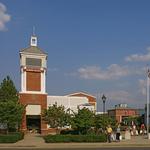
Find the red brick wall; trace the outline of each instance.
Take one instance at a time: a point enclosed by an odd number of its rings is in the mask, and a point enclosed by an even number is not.
[[[28,91],[41,91],[41,73],[39,72],[29,72],[27,71],[26,79],[27,83],[27,88],[26,86],[27,90]]]
[[[34,104],[41,105],[41,113],[43,109],[47,109],[47,94],[32,94],[20,93],[19,96],[20,98],[19,99],[20,103],[26,106],[26,105],[31,104],[31,105]],[[47,133],[47,125],[41,118],[41,133],[43,134]],[[26,114],[25,112],[23,117],[21,129],[23,131],[27,131],[26,122]]]
[[[134,109],[125,109],[121,108],[123,109],[118,109],[108,110],[108,115],[112,117],[116,118],[116,120],[120,123],[122,121],[122,117],[123,117],[127,116],[125,117],[132,116],[137,116],[137,111]]]

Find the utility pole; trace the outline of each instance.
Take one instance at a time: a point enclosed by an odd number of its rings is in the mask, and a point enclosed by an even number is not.
[[[146,108],[147,112],[147,132],[148,140],[150,138],[149,135],[149,104],[150,106],[149,102],[150,104],[149,95],[149,91],[150,93],[149,89],[150,75],[150,71],[148,68],[147,73],[147,110]]]

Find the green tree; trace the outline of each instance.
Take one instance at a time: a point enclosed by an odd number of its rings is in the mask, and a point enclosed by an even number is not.
[[[12,129],[15,130],[19,130],[22,118],[22,115],[24,111],[24,106],[16,102],[12,101],[8,101],[6,102],[0,102],[0,123],[1,123],[6,126],[7,130],[7,132],[11,131]]]
[[[99,129],[102,129],[102,131],[105,131],[107,126],[110,125],[111,125],[112,128],[115,128],[117,123],[117,121],[116,120],[112,118],[107,115],[101,114],[103,115],[95,115],[95,127],[97,132]]]
[[[22,115],[24,111],[24,106],[20,104],[19,105],[18,97],[18,93],[13,82],[9,76],[7,76],[0,85],[0,122],[3,126],[5,125],[7,129],[7,131],[10,131],[10,129],[19,129],[21,123]]]
[[[14,101],[18,101],[18,93],[13,82],[9,76],[8,76],[5,78],[4,79],[0,86],[0,102]]]
[[[73,118],[72,119],[72,128],[77,130],[81,133],[79,134],[87,134],[88,130],[92,128],[91,127],[95,126],[94,125],[94,113],[87,108],[82,108],[84,109],[78,109],[78,113],[75,113]]]
[[[47,124],[49,124],[51,128],[59,128],[59,127],[61,128],[67,125],[69,125],[70,120],[71,116],[68,112],[67,110],[66,112],[64,106],[57,106],[57,103],[53,104],[53,105],[48,107],[48,109],[45,109],[42,114],[43,120],[47,122]]]
[[[141,125],[143,120],[142,121],[142,116],[129,116],[131,117],[127,117],[123,119],[122,124],[127,125],[132,125],[132,123],[137,124],[135,125],[140,126]]]

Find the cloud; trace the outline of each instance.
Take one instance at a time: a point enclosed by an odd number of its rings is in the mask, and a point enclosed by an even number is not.
[[[114,100],[118,102],[119,103],[126,103],[131,102],[131,96],[129,92],[122,90],[116,90],[118,91],[113,91],[107,92],[108,97],[110,100]]]
[[[136,61],[134,62],[140,61],[145,62],[146,61],[150,61],[150,47],[147,48],[148,52],[148,53],[144,55],[142,54],[134,54],[126,57],[125,60],[125,61],[130,62]]]
[[[144,96],[148,95],[147,94],[147,80],[145,79],[146,80],[140,79],[138,80],[139,86],[139,93],[143,95]],[[150,87],[150,82],[149,85]]]
[[[139,93],[140,93],[145,96],[146,96],[146,80],[140,79],[138,80],[139,84]]]
[[[5,24],[10,21],[11,17],[10,15],[6,13],[7,10],[5,5],[1,3],[0,4],[0,31],[5,31],[6,29],[6,28]]]
[[[92,66],[82,67],[78,69],[76,73],[73,74],[76,75],[83,79],[87,79],[104,80],[109,80],[118,79],[122,77],[125,77],[129,75],[136,74],[142,74],[142,73],[141,69],[134,68],[134,69],[127,66],[121,66],[117,64],[112,64],[107,68],[105,69],[107,70],[102,70],[101,67],[96,66]]]

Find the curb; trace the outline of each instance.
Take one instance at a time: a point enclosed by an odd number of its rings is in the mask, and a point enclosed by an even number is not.
[[[11,145],[7,144],[9,145],[1,145],[0,143],[0,149],[5,149],[9,148],[14,149],[20,149],[18,148],[25,149],[66,149],[64,148],[68,149],[83,148],[89,149],[90,148],[114,148],[121,147],[119,148],[124,147],[125,149],[125,147],[129,148],[130,147],[150,147],[150,144],[131,144],[111,143],[110,144],[106,143],[107,144],[103,143],[98,143],[94,145],[94,142],[93,144],[91,143],[92,144],[82,145],[85,143],[80,144],[74,143],[67,144],[69,143],[65,143],[61,144],[50,144],[44,145],[46,144],[42,145],[26,145],[28,146],[22,145],[15,145],[9,144]]]

